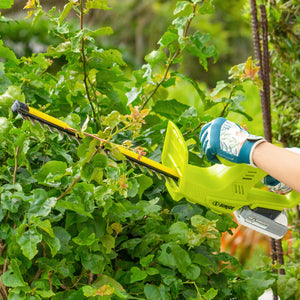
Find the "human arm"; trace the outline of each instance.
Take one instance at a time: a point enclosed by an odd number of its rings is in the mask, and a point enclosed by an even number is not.
[[[300,155],[284,148],[279,147],[267,142],[263,142],[256,146],[253,152],[253,162],[256,166],[264,171],[270,175],[291,188],[300,193]]]
[[[266,142],[262,137],[252,135],[247,131],[236,124],[223,118],[217,118],[204,126],[201,131],[200,136],[202,147],[208,159],[213,162],[220,163],[219,156],[231,162],[238,163],[245,163],[261,169],[271,175],[264,178],[264,182],[272,191],[282,193],[288,192],[290,187],[300,193],[300,157],[299,149],[297,149],[299,154],[294,153],[286,149],[278,147]],[[295,151],[295,148],[289,150]]]

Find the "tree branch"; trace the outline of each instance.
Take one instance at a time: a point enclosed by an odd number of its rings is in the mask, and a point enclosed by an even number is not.
[[[177,57],[182,51],[179,46],[168,63],[162,78],[156,85],[156,86],[149,96],[148,97],[144,102],[141,107],[141,111],[146,106],[149,101],[154,95],[162,84],[166,79],[169,71],[172,65]],[[183,37],[185,38],[187,35],[188,30],[193,19],[193,17],[189,18],[185,27]],[[197,4],[194,4],[193,7],[193,16],[195,13]]]
[[[96,121],[96,113],[94,109],[91,97],[89,91],[87,80],[88,76],[87,77],[86,64],[85,48],[84,35],[81,40],[81,48],[83,67],[84,79],[83,79],[87,96],[88,99],[92,110],[93,116],[93,117]],[[80,27],[82,31],[83,29],[83,15],[84,17],[83,8],[83,0],[81,0],[80,3]]]

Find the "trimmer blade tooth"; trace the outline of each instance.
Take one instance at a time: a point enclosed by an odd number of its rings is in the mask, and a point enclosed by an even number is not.
[[[128,160],[131,166],[131,167],[135,169],[136,168],[136,164],[134,164],[130,159]]]
[[[52,134],[53,132],[54,134],[54,127],[51,126],[47,124],[46,125]]]
[[[174,179],[171,178],[167,176],[165,176],[166,181],[170,184],[173,183],[175,183]]]
[[[64,133],[60,130],[56,128],[55,127],[56,130],[62,138],[64,137]]]
[[[78,143],[79,145],[81,142],[79,137],[75,135],[76,136],[72,136],[74,140],[76,140]]]
[[[36,124],[36,122],[33,118],[29,117],[28,117],[32,124],[33,125],[35,126]]]
[[[145,169],[142,165],[138,164],[137,164],[139,168],[142,172],[145,172]]]
[[[150,168],[146,167],[145,168],[150,176],[153,176],[153,172]]]
[[[37,122],[40,124],[41,128],[45,130],[45,127],[43,122],[39,121]]]
[[[167,182],[167,176],[163,174],[159,174],[164,178]]]
[[[161,174],[156,171],[153,171],[158,178],[159,179],[161,180],[162,178]]]
[[[19,113],[21,116],[23,120],[28,120],[28,117],[23,114],[20,112]]]
[[[66,134],[68,138],[72,143],[73,140],[73,136],[68,134]]]

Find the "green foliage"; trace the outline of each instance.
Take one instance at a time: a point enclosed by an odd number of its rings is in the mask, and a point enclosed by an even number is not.
[[[198,137],[201,125],[218,116],[226,116],[232,112],[251,119],[242,106],[244,81],[260,85],[252,59],[231,69],[229,82],[220,81],[212,91],[204,90],[197,81],[178,71],[186,55],[195,57],[203,69],[208,68],[208,59],[216,60],[218,56],[209,34],[191,30],[194,19],[201,15],[214,13],[213,1],[177,1],[173,20],[158,42],[158,46],[145,57],[146,64],[130,75],[121,52],[115,49],[98,48],[94,37],[112,34],[112,29],[106,26],[93,30],[86,29],[83,22],[73,28],[68,21],[68,15],[74,10],[81,18],[94,9],[109,10],[108,2],[103,0],[68,1],[61,13],[55,9],[45,12],[38,1],[28,1],[27,6],[34,27],[45,17],[50,21],[49,34],[55,37],[55,43],[49,44],[45,52],[19,57],[1,40],[0,84],[1,128],[0,168],[1,196],[0,219],[2,282],[9,294],[8,299],[207,299],[254,299],[270,287],[287,283],[286,292],[293,296],[293,280],[288,277],[276,282],[277,276],[268,271],[247,271],[230,255],[220,251],[221,234],[236,226],[230,215],[219,215],[183,200],[179,203],[174,202],[167,193],[163,182],[128,167],[124,158],[113,143],[134,149],[142,156],[147,152],[152,159],[159,161],[168,119],[173,119],[188,141],[191,163],[204,166],[210,165],[203,156]],[[42,111],[62,119],[85,134],[79,145],[12,115],[9,107],[16,98]],[[192,85],[199,99],[200,107],[194,107],[182,102],[179,97],[169,97],[169,91],[177,88],[176,84],[180,79]],[[56,61],[62,59],[59,68],[52,68]]]
[[[272,72],[272,99],[274,102],[276,110],[276,117],[274,121],[276,138],[287,147],[299,147],[300,143],[299,138],[299,99],[300,95],[299,80],[299,68],[300,64],[299,53],[299,25],[300,23],[298,13],[299,3],[279,1],[277,5],[272,4],[269,11],[270,33],[270,38],[272,42],[271,47],[271,61],[274,72]]]

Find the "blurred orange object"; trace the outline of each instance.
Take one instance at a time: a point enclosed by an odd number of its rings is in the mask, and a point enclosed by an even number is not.
[[[254,253],[254,250],[257,250],[258,246],[260,246],[262,253],[266,255],[270,254],[270,248],[269,237],[266,236],[260,233],[246,227],[239,225],[236,229],[232,229],[233,234],[226,232],[222,235],[221,242],[221,251],[229,253],[233,256],[237,258],[242,265],[243,265],[250,260]]]

